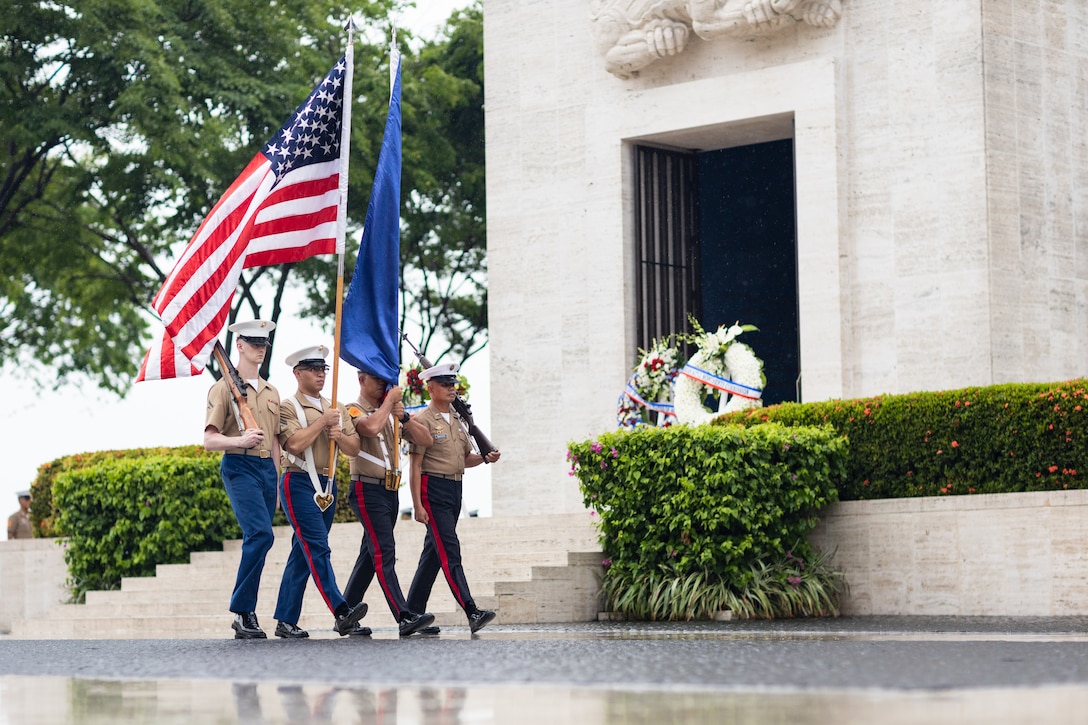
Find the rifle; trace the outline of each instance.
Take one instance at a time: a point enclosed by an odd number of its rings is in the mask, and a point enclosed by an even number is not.
[[[498,450],[491,442],[484,433],[474,422],[469,405],[458,393],[451,405],[456,412],[468,426],[468,432],[474,440],[478,450],[485,463],[489,463],[486,456],[491,452]],[[402,334],[402,338],[411,349],[424,369],[434,366],[411,341],[406,334]]]
[[[217,340],[213,351],[227,382],[228,387],[238,406],[240,415],[245,429],[259,429],[260,427],[246,400],[246,396],[244,392],[246,385],[237,370],[230,361],[221,343]]]

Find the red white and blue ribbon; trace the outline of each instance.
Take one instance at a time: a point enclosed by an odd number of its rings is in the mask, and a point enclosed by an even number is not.
[[[762,389],[750,387],[719,376],[688,363],[681,371],[684,375],[710,387],[745,398],[755,400],[761,399]]]
[[[667,416],[675,416],[674,407],[672,403],[650,402],[645,400],[630,382],[625,387],[625,395],[633,402],[637,405],[644,407],[648,410]]]

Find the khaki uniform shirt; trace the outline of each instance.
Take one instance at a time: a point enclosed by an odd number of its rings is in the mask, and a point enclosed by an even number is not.
[[[280,431],[280,397],[276,388],[263,379],[258,379],[257,391],[250,386],[246,386],[246,400],[264,434],[264,439],[260,445],[250,450],[272,452],[274,438]],[[235,416],[232,403],[234,399],[229,389],[226,379],[220,379],[209,389],[205,427],[214,426],[222,435],[234,437],[242,434]]]
[[[410,449],[412,453],[423,453],[421,472],[439,475],[445,474],[460,476],[465,471],[465,457],[473,451],[472,446],[457,414],[451,408],[450,415],[451,423],[447,423],[441,412],[436,409],[432,403],[422,412],[412,418],[427,427],[431,434],[433,443],[430,447],[422,448],[413,444]]]
[[[393,418],[391,414],[381,432],[381,438],[375,437],[360,436],[361,452],[383,461],[388,461],[390,469],[393,465]],[[385,480],[386,466],[377,464],[358,456],[353,456],[350,462],[350,474],[354,476],[358,475]],[[361,395],[358,400],[347,409],[352,416],[351,425],[354,430],[355,420],[365,419],[377,410]],[[383,440],[385,448],[384,453],[382,445]]]
[[[286,470],[293,472],[306,472],[303,460],[296,456],[293,462],[286,458],[286,441],[303,427],[298,418],[296,406],[288,398],[279,405],[279,442],[285,453]],[[316,470],[319,475],[328,475],[329,447],[330,441],[327,432],[323,428],[306,455],[313,454]],[[307,426],[313,425],[320,417],[323,411],[328,409],[331,403],[327,398],[321,397],[322,407],[318,408],[302,394],[296,392],[294,397],[302,406]],[[338,404],[344,436],[359,438],[351,423],[351,418],[343,404]]]
[[[20,510],[9,516],[8,523],[8,539],[30,539],[33,535],[33,531],[28,512]]]

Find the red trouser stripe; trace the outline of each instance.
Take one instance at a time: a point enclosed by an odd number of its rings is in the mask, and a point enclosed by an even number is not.
[[[356,500],[359,504],[359,510],[363,524],[369,538],[372,550],[375,573],[385,596],[392,610],[396,611],[399,619],[400,614],[398,605],[390,591],[383,565],[383,554],[380,542],[375,533],[375,529],[369,513],[366,508],[363,490],[364,483],[356,480],[355,485]]]
[[[290,482],[291,471],[285,477],[284,493],[286,506],[285,510],[295,533],[296,538],[300,543],[312,578],[320,594],[332,612],[333,607],[314,566],[311,552],[308,543],[304,537],[300,535],[300,531],[293,503]]]
[[[455,582],[450,570],[448,556],[433,513],[428,494],[429,475],[421,474],[421,497],[424,508],[428,515],[428,525],[431,531],[444,575],[459,605],[464,609],[466,604],[463,594]]]

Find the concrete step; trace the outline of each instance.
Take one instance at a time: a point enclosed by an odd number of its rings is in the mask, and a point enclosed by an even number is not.
[[[601,560],[595,529],[584,515],[503,519],[462,519],[458,526],[467,576],[478,607],[498,610],[497,623],[588,621],[596,617]],[[154,577],[124,578],[120,590],[88,592],[86,605],[58,605],[46,618],[15,620],[11,635],[21,638],[61,638],[230,637],[231,616],[227,608],[240,556],[240,541],[227,541],[223,551],[192,552],[189,564],[160,565]],[[275,543],[267,560],[258,599],[258,616],[270,636],[275,625],[273,615],[279,581],[290,547],[290,528],[277,527]],[[344,587],[358,551],[361,532],[359,524],[337,524],[329,534],[338,586]],[[428,607],[439,626],[467,631],[467,621],[440,573],[434,585]],[[405,592],[411,582],[424,532],[422,525],[396,527],[397,549],[404,555],[397,561],[397,573]],[[332,615],[312,584],[307,589],[299,625],[319,636],[334,636]],[[363,623],[387,635],[396,636],[396,622],[375,581],[364,597],[370,609]]]

